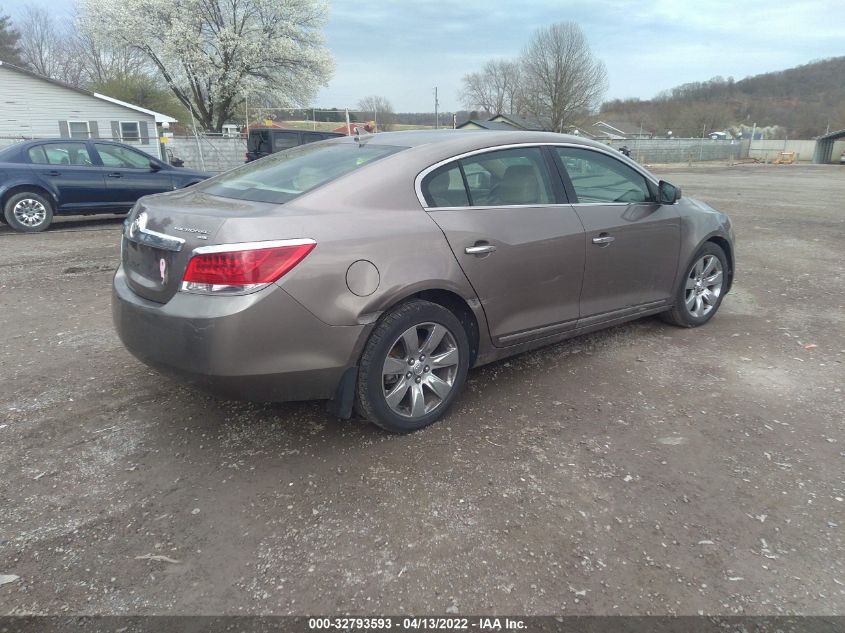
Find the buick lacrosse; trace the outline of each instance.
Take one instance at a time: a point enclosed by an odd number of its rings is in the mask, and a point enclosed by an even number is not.
[[[415,431],[441,418],[460,393],[470,368],[588,332],[659,312],[669,323],[689,328],[707,323],[717,312],[734,276],[733,232],[727,215],[688,197],[608,146],[576,137],[541,132],[452,130],[385,133],[329,140],[279,152],[186,189],[142,198],[128,216],[122,238],[121,261],[113,283],[113,318],[122,341],[135,356],[152,367],[222,396],[264,401],[326,399],[334,415],[349,417],[353,410],[394,433]]]

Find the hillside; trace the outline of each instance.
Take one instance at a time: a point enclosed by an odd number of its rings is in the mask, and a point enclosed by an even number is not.
[[[650,100],[631,99],[607,101],[601,108],[602,116],[624,118],[662,135],[671,129],[675,136],[700,136],[704,125],[708,131],[755,124],[759,127],[778,126],[791,138],[811,138],[824,133],[829,126],[831,130],[845,128],[845,56],[813,62],[785,70],[752,76],[738,81],[716,77],[707,81],[684,84],[665,92]]]

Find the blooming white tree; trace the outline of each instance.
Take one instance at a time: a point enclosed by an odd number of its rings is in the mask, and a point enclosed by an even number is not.
[[[247,97],[265,100],[269,97],[282,106],[306,105],[332,75],[334,64],[329,51],[325,48],[322,30],[329,9],[323,0],[131,0],[82,0],[81,26],[94,39],[133,47],[143,52],[157,68],[179,101],[192,111],[201,127],[217,132]]]

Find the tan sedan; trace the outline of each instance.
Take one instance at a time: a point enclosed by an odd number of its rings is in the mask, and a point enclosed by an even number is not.
[[[127,348],[146,364],[223,396],[267,401],[325,399],[336,416],[349,417],[354,409],[380,426],[394,432],[414,431],[440,419],[458,396],[470,368],[581,334],[659,312],[677,326],[701,326],[714,316],[731,285],[734,272],[733,233],[727,216],[651,175],[636,163],[600,143],[552,133],[471,131],[385,132],[367,137],[333,139],[274,154],[184,190],[142,198],[128,217],[123,237],[121,263],[114,279],[113,310],[116,327]]]

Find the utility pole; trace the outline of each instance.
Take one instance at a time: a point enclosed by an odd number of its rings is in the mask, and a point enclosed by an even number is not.
[[[436,85],[434,88],[434,95],[435,117],[435,129],[439,129],[439,109],[438,92],[438,88]]]
[[[205,166],[204,157],[198,133],[192,105],[189,104],[189,111],[191,116],[192,126],[195,138],[197,148],[201,165],[201,170],[205,172]]]
[[[245,95],[245,130],[248,138],[249,132],[249,120],[248,97],[248,91]]]
[[[752,132],[751,133],[751,137],[749,141],[748,157],[751,158],[751,152],[756,132],[756,120],[753,124]]]

